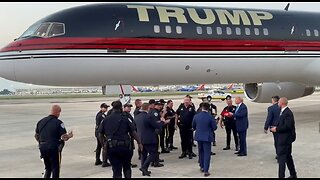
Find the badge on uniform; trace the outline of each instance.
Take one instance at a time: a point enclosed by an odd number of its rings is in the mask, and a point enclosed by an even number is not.
[[[65,128],[64,123],[61,123],[60,125],[64,130]]]
[[[156,113],[155,111],[154,116],[156,116],[157,118],[158,114],[157,111]]]
[[[190,111],[193,109],[190,107],[189,110]]]

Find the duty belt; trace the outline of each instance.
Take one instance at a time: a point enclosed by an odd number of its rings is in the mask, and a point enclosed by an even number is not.
[[[110,140],[106,143],[108,143],[108,148],[122,147],[126,147],[130,148],[130,142],[131,144],[130,140]]]

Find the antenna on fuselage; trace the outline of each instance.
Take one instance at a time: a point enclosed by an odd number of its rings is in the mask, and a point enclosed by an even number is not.
[[[290,4],[289,2],[284,9],[286,11],[288,11]]]

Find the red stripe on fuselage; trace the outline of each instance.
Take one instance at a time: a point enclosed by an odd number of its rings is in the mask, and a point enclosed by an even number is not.
[[[247,50],[260,51],[266,51],[289,50],[291,51],[296,50],[315,51],[320,50],[320,42],[314,41],[285,41],[263,40],[202,40],[180,39],[170,39],[148,38],[38,38],[36,39],[31,39],[19,40],[10,44],[2,49],[1,52],[13,51],[28,50],[64,49],[105,49],[150,50],[222,50],[220,51],[226,50],[243,51]]]

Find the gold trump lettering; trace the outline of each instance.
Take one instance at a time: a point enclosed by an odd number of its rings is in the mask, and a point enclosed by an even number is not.
[[[271,13],[264,11],[254,11],[234,10],[230,11],[223,9],[216,9],[213,11],[212,9],[202,9],[204,12],[206,17],[200,17],[199,14],[195,8],[185,8],[190,17],[192,21],[197,24],[204,25],[210,25],[216,23],[216,17],[221,25],[242,25],[240,24],[246,25],[250,25],[261,26],[263,22],[269,20],[273,19],[273,15]],[[189,23],[185,15],[185,10],[181,8],[175,7],[155,6],[133,5],[127,5],[127,8],[131,9],[135,9],[138,15],[139,21],[144,22],[150,22],[148,11],[153,10],[157,10],[159,17],[159,21],[162,23],[170,23],[172,18],[176,19],[177,23],[184,24]],[[215,16],[214,12],[217,14]]]

